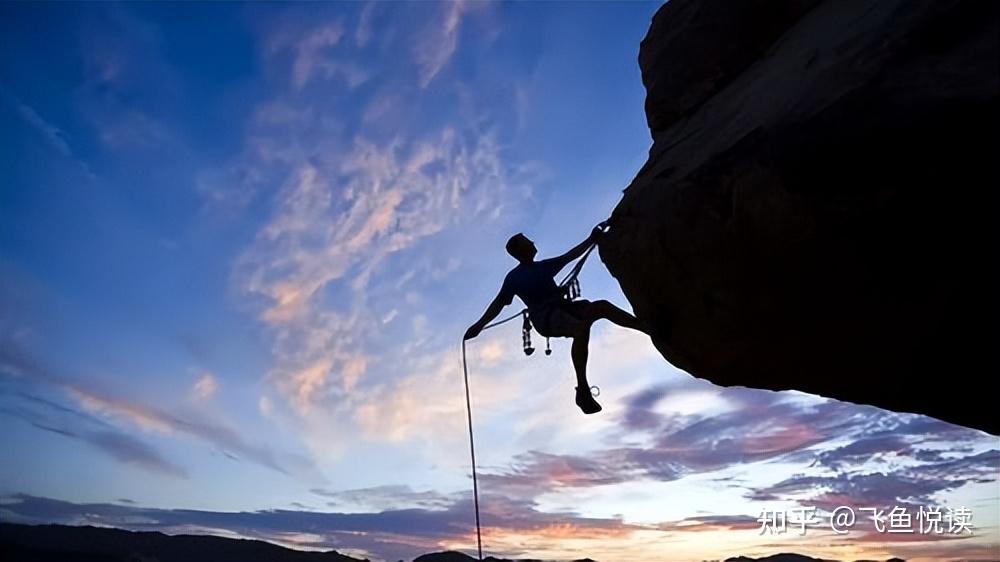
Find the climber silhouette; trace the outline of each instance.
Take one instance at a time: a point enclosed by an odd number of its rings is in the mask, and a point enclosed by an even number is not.
[[[643,323],[631,314],[606,301],[570,300],[566,298],[565,290],[556,284],[554,277],[571,262],[585,253],[591,245],[599,242],[604,233],[604,222],[593,229],[588,238],[560,256],[535,262],[537,250],[533,242],[523,234],[519,233],[511,237],[506,244],[506,251],[520,263],[506,275],[500,290],[481,317],[465,333],[465,340],[475,338],[517,295],[527,307],[530,320],[540,335],[547,337],[572,337],[571,355],[577,378],[575,402],[586,415],[601,411],[602,407],[591,394],[586,372],[590,330],[593,323],[604,318],[618,325],[647,333]]]

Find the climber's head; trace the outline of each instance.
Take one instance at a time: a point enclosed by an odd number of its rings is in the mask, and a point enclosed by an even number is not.
[[[524,263],[532,261],[537,253],[537,250],[533,242],[522,233],[518,233],[510,238],[506,244],[506,249],[509,254],[520,262]]]

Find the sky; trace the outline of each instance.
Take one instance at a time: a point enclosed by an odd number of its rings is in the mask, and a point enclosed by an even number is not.
[[[475,538],[460,352],[460,335],[481,313],[513,263],[502,249],[507,237],[523,230],[545,256],[564,252],[606,217],[644,161],[650,144],[636,54],[658,3],[351,3],[0,4],[0,443],[0,520],[31,523],[53,522],[258,538],[286,545],[394,560],[444,548],[474,552]],[[692,560],[792,551],[832,558],[1000,558],[1000,438],[921,416],[899,414],[798,393],[715,387],[669,365],[642,335],[599,323],[592,336],[590,371],[605,411],[584,417],[573,403],[573,374],[565,340],[553,341],[553,356],[523,356],[517,324],[486,331],[468,346],[486,552],[494,555],[613,561]],[[845,534],[833,532],[827,518],[839,507],[971,512],[971,530],[918,533],[880,533],[865,511]],[[581,277],[585,297],[629,305],[599,259],[591,258]],[[823,524],[779,533],[765,525],[767,513],[803,514],[810,508]]]

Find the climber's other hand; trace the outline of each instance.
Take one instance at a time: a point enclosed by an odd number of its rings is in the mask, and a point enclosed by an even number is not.
[[[470,326],[465,333],[464,338],[465,340],[469,340],[474,338],[478,336],[483,329],[477,324],[473,324],[475,325]]]

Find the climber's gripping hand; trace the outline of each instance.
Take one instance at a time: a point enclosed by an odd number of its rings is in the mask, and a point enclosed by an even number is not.
[[[470,340],[478,336],[482,332],[482,327],[478,324],[474,324],[467,329],[464,336],[464,340]]]
[[[591,241],[595,242],[599,242],[607,233],[609,228],[607,221],[604,221],[595,226],[592,231],[590,237]]]

